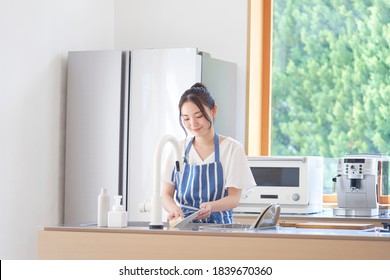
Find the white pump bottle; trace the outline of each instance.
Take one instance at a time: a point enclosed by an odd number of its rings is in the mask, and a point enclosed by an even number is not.
[[[123,205],[121,205],[121,202],[122,196],[118,195],[119,196],[114,196],[115,202],[115,203],[112,208],[112,209],[113,210],[108,212],[108,227],[115,227],[120,228],[127,227],[128,214],[124,209]]]

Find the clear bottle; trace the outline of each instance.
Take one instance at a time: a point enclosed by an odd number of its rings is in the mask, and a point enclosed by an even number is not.
[[[105,188],[101,188],[101,191],[98,197],[98,214],[97,223],[98,227],[107,227],[108,225],[108,213],[110,209],[110,198],[108,194],[107,193],[107,189]]]

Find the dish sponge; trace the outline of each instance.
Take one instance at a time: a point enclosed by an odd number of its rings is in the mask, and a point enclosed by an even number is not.
[[[178,218],[173,219],[169,221],[169,228],[172,228],[177,224],[183,220],[183,219],[182,217],[178,217]]]

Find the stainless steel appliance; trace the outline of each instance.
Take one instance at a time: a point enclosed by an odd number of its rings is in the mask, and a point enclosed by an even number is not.
[[[338,159],[337,171],[337,175],[334,179],[337,196],[338,207],[333,209],[334,215],[341,216],[377,216],[382,213],[379,208],[378,195],[378,191],[380,186],[385,183],[385,178],[388,178],[388,174],[383,174],[386,169],[388,173],[388,168],[383,168],[388,165],[388,158],[384,156],[380,155],[360,154],[362,155],[350,155]]]
[[[97,219],[97,198],[101,187],[107,188],[109,196],[121,195],[131,221],[141,221],[150,220],[150,213],[139,213],[139,203],[150,198],[152,194],[154,150],[163,135],[170,134],[180,139],[184,134],[179,124],[178,102],[182,93],[196,82],[200,81],[206,84],[221,109],[215,124],[221,134],[235,136],[236,64],[213,58],[209,55],[194,48],[178,48],[176,49],[145,49],[126,51],[84,51],[68,52],[67,112],[66,117],[66,156],[65,179],[65,224],[95,223]]]
[[[323,186],[323,157],[307,156],[303,157],[297,156],[259,156],[257,157],[248,157],[248,161],[256,182],[256,186],[241,198],[239,205],[233,210],[237,213],[259,213],[260,209],[270,204],[279,203],[282,214],[302,214],[317,213],[323,210],[322,204]]]

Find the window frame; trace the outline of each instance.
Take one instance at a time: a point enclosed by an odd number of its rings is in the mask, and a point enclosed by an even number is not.
[[[247,78],[247,101],[246,106],[247,110],[246,119],[246,140],[245,147],[248,155],[255,155],[266,156],[270,155],[271,117],[271,89],[272,73],[271,69],[272,63],[272,0],[248,0],[248,17]],[[337,204],[337,198],[336,194],[323,194],[323,203]],[[381,204],[390,204],[390,195],[383,195],[378,192],[378,202]]]

